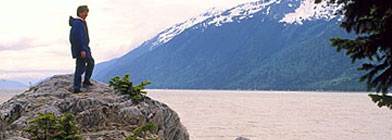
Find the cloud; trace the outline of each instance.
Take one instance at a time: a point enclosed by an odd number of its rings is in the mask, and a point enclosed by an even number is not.
[[[23,0],[2,0],[0,7],[0,17],[2,17],[2,22],[0,38],[0,70],[6,71],[23,71],[26,73],[34,71],[51,71],[56,72],[60,71],[73,72],[75,60],[71,58],[70,44],[68,40],[70,27],[68,24],[68,19],[70,15],[75,16],[78,5],[88,5],[90,10],[87,20],[91,40],[90,45],[96,63],[109,60],[123,55],[129,51],[137,47],[143,42],[151,38],[166,28],[196,16],[213,7],[220,9],[224,9],[232,7],[238,4],[256,0],[151,0],[118,0],[114,1],[110,0],[68,0],[62,1],[40,0],[29,1]],[[8,75],[15,73],[9,72]]]
[[[3,43],[1,47],[0,45],[0,51],[15,50],[20,50],[28,48],[26,46],[32,47],[33,45],[34,47],[33,42],[34,40],[31,38],[20,38],[19,41],[11,42],[10,43],[8,42]]]

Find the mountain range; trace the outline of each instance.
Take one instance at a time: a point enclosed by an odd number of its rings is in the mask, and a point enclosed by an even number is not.
[[[0,88],[27,88],[28,86],[22,83],[15,81],[3,79],[0,79]]]
[[[352,64],[349,58],[342,52],[337,53],[335,49],[330,46],[329,38],[339,36],[345,38],[353,38],[338,26],[344,17],[333,15],[339,7],[335,5],[328,5],[327,3],[315,4],[313,0],[264,0],[255,2],[245,3],[223,11],[219,11],[213,8],[198,16],[168,28],[151,39],[146,41],[137,48],[118,58],[105,62],[97,64],[92,78],[105,82],[115,76],[121,76],[127,73],[132,74],[131,80],[137,82],[148,80],[153,81],[149,88],[176,89],[230,89],[253,90],[331,90],[356,91],[365,89],[364,84],[357,81],[361,73],[355,70],[359,63]]]

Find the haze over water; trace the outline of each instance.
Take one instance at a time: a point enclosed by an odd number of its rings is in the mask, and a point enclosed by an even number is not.
[[[179,114],[182,122],[187,128],[191,136],[191,140],[233,140],[238,137],[242,136],[254,140],[276,140],[280,139],[287,140],[355,140],[386,140],[391,139],[392,125],[392,110],[385,108],[378,108],[365,93],[329,92],[303,92],[281,91],[231,91],[209,90],[148,90],[148,96],[167,104]],[[11,90],[0,89],[0,103],[5,102],[17,93],[21,93],[24,90]]]

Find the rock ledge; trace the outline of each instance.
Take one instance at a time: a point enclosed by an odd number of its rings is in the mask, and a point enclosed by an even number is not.
[[[131,135],[133,130],[137,127],[142,125],[147,122],[153,121],[158,129],[156,136],[163,140],[189,140],[189,135],[185,127],[181,124],[180,119],[177,113],[171,109],[165,104],[154,100],[146,96],[144,101],[138,104],[132,102],[127,95],[121,95],[117,94],[110,88],[106,85],[96,81],[92,81],[94,85],[87,88],[82,88],[82,93],[76,94],[72,93],[73,75],[57,75],[18,95],[0,105],[0,139],[24,139],[28,136],[20,130],[26,126],[28,121],[37,117],[36,112],[54,112],[56,116],[65,113],[74,113],[80,130],[80,136],[86,139],[105,139],[124,140],[126,136]]]

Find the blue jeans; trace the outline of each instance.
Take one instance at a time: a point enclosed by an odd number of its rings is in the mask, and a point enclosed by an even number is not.
[[[91,77],[94,66],[94,59],[92,58],[87,58],[81,59],[83,58],[77,58],[76,61],[76,67],[74,75],[74,81],[73,86],[74,90],[80,90],[81,86],[81,76],[85,71],[85,77],[84,81],[89,81]]]

